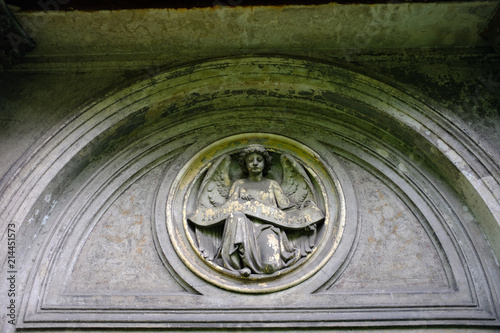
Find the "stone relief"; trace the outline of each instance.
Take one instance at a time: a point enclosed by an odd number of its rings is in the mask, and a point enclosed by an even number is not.
[[[196,245],[203,258],[242,277],[269,275],[291,266],[310,254],[317,244],[317,228],[324,220],[325,214],[319,207],[312,179],[306,170],[297,159],[288,154],[274,155],[280,158],[274,171],[282,177],[272,176],[270,171],[273,165],[273,157],[263,145],[251,144],[231,156],[227,154],[218,157],[208,169],[202,180],[196,195],[195,209],[187,218],[194,227]],[[231,164],[235,165],[235,159],[239,164],[240,177],[231,177],[232,173],[239,173],[231,170]],[[281,178],[280,182],[272,178]]]

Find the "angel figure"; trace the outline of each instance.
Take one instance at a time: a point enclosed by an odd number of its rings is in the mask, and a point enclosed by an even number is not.
[[[308,174],[300,164],[290,155],[283,154],[280,159],[283,171],[283,181],[281,185],[276,181],[266,177],[273,163],[273,159],[269,152],[261,145],[253,144],[240,151],[238,161],[245,177],[236,180],[231,184],[229,174],[230,156],[226,155],[222,156],[210,167],[201,184],[196,211],[188,217],[196,226],[196,236],[199,248],[205,257],[231,271],[236,272],[245,277],[255,274],[271,274],[292,265],[312,251],[316,236],[316,225],[324,219],[324,215],[315,203],[313,187]],[[222,237],[207,227],[217,225],[224,222]],[[290,240],[287,232],[294,235]]]

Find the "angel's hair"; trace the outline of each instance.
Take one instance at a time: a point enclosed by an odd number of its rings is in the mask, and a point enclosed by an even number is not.
[[[238,160],[240,166],[244,173],[248,175],[248,170],[246,164],[246,160],[247,156],[253,153],[257,153],[264,157],[265,163],[264,169],[263,171],[263,175],[266,175],[271,168],[273,163],[273,158],[266,149],[266,148],[261,145],[256,144],[252,144],[241,150]]]

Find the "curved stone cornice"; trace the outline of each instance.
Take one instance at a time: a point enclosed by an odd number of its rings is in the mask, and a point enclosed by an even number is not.
[[[134,301],[130,294],[105,295],[79,294],[70,288],[78,258],[99,221],[124,193],[146,175],[154,171],[163,176],[176,174],[189,154],[221,139],[246,133],[259,133],[284,136],[313,148],[320,156],[334,155],[370,176],[372,182],[388,189],[416,220],[442,267],[441,287],[435,290],[397,291],[377,296],[351,291],[348,297],[338,295],[336,288],[350,262],[357,256],[362,220],[350,221],[359,225],[351,229],[349,246],[339,245],[339,259],[334,255],[319,273],[299,284],[273,294],[260,295],[258,299],[282,304],[264,316],[277,327],[300,326],[314,321],[324,328],[337,324],[355,326],[376,318],[381,325],[407,325],[410,318],[413,325],[498,325],[498,268],[481,233],[486,235],[495,254],[500,258],[499,232],[500,211],[498,197],[500,173],[493,151],[479,145],[465,126],[444,116],[425,98],[348,69],[314,60],[269,56],[219,59],[179,67],[114,91],[82,108],[52,131],[11,178],[0,196],[1,223],[15,223],[27,249],[21,254],[23,273],[20,278],[23,294],[19,327],[78,327],[90,310],[96,320],[85,325],[101,327],[116,327],[108,321],[127,315],[113,313]],[[161,257],[166,269],[185,297],[179,299],[174,292],[163,295],[143,295],[146,301],[137,300],[136,308],[143,312],[130,321],[140,328],[149,320],[149,327],[187,327],[188,323],[200,328],[208,313],[189,314],[193,295],[216,295],[223,304],[199,297],[204,308],[224,310],[235,298],[230,293],[198,281],[172,252]],[[308,306],[322,317],[304,315],[298,322],[293,316],[295,310],[305,305],[292,296],[297,292],[308,300]],[[217,314],[214,324],[230,328],[232,318],[230,312]],[[239,324],[260,327],[251,313],[239,313]],[[257,298],[246,296],[236,299],[254,306]],[[243,311],[243,304],[238,304],[234,311]],[[338,312],[339,303],[349,311]]]

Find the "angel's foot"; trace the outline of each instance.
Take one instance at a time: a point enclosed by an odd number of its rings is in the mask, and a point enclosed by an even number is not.
[[[251,270],[248,268],[246,267],[240,270],[240,274],[244,277],[249,277],[251,273]]]

